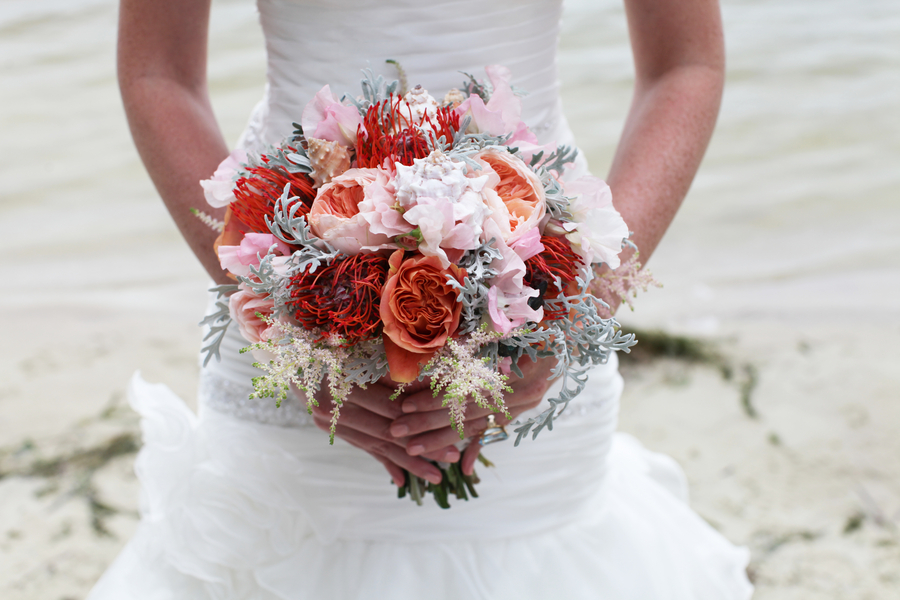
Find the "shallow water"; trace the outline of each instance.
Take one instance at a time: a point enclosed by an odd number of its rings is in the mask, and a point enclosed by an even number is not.
[[[728,48],[728,82],[719,125],[701,172],[676,222],[650,264],[668,291],[648,293],[634,320],[714,333],[719,323],[746,318],[825,318],[833,311],[851,311],[897,322],[900,281],[900,16],[890,0],[804,0],[750,1],[727,0],[723,6]],[[3,248],[21,259],[3,267],[7,278],[30,282],[7,294],[4,303],[50,302],[51,291],[35,273],[50,271],[54,289],[65,288],[68,301],[115,306],[121,301],[159,307],[156,300],[173,291],[186,298],[201,298],[195,289],[202,274],[189,258],[147,180],[131,144],[115,87],[114,52],[116,5],[109,0],[31,2],[6,0],[0,8],[0,112],[2,187]],[[617,3],[570,1],[564,20],[560,63],[567,114],[596,173],[603,174],[611,159],[629,100],[632,71],[623,11]],[[264,84],[264,53],[252,3],[246,0],[214,2],[211,36],[210,81],[215,107],[228,140],[235,141]]]

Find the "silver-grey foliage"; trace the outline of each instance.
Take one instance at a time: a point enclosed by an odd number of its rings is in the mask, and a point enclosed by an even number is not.
[[[590,368],[607,362],[611,353],[615,351],[629,352],[631,347],[637,343],[634,334],[623,334],[616,319],[605,319],[598,313],[598,300],[586,291],[572,296],[562,295],[555,299],[545,299],[545,307],[554,310],[563,309],[573,316],[569,319],[553,321],[546,325],[541,335],[552,337],[549,347],[558,361],[551,372],[551,380],[562,376],[562,389],[557,397],[548,399],[550,407],[538,415],[516,425],[516,446],[530,432],[535,439],[543,428],[552,429],[554,419],[564,411],[570,401],[583,391],[586,385]],[[586,290],[588,274],[578,280],[579,289]]]
[[[284,191],[273,207],[272,218],[266,217],[266,222],[271,233],[276,237],[287,244],[302,247],[293,253],[290,261],[289,274],[301,272],[307,269],[313,272],[323,264],[329,264],[342,253],[331,245],[312,234],[309,226],[305,217],[296,213],[304,206],[297,197],[290,197],[290,184],[286,184]]]
[[[542,167],[537,167],[535,171],[541,181],[544,188],[547,210],[551,217],[562,222],[570,222],[574,221],[574,216],[568,211],[569,200],[557,179],[546,169]]]
[[[530,163],[531,168],[541,167],[545,169],[555,171],[558,173],[563,173],[566,164],[570,164],[574,162],[578,154],[577,148],[566,145],[561,145],[544,158],[544,151],[541,151],[532,156]]]
[[[238,285],[230,284],[215,286],[208,291],[217,293],[215,306],[216,310],[205,317],[198,323],[202,326],[209,326],[209,330],[202,340],[210,342],[201,348],[201,353],[206,353],[203,362],[204,368],[213,356],[220,361],[220,346],[226,332],[232,320],[230,314],[227,297],[238,289]]]
[[[462,86],[462,90],[466,92],[470,96],[474,94],[481,98],[484,103],[488,103],[493,92],[493,88],[489,82],[478,80],[474,75],[461,71],[459,72],[468,77],[468,80],[463,82]]]
[[[361,387],[375,382],[388,373],[388,366],[386,354],[383,352],[374,352],[369,356],[364,358],[360,357],[355,358],[345,364],[342,375],[356,385]]]
[[[487,303],[487,296],[489,289],[485,282],[497,275],[497,271],[490,267],[493,260],[502,258],[500,251],[493,244],[495,239],[483,243],[476,249],[466,252],[459,265],[468,272],[461,285],[455,278],[448,277],[448,284],[460,291],[457,300],[463,305],[460,317],[459,335],[467,335],[479,327],[482,320],[483,309]]]
[[[399,81],[395,80],[387,83],[383,76],[379,75],[376,77],[374,73],[371,69],[363,69],[362,72],[364,76],[361,81],[362,93],[362,97],[359,99],[349,94],[344,94],[341,100],[351,102],[359,111],[364,118],[369,107],[388,98],[392,94],[397,92],[399,85]]]

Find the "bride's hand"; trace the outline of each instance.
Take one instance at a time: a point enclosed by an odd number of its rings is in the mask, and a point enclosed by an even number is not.
[[[355,387],[341,408],[341,415],[334,435],[365,451],[383,464],[396,484],[402,486],[405,480],[404,469],[435,484],[441,480],[440,471],[426,459],[448,462],[456,462],[461,458],[452,441],[442,446],[433,445],[419,456],[412,456],[405,451],[407,439],[393,436],[390,432],[391,422],[403,414],[401,410],[402,399],[391,401],[390,396],[395,392],[392,388],[379,384],[371,384],[364,390]],[[330,430],[332,405],[329,391],[321,389],[316,398],[318,405],[313,407],[313,418],[317,427],[326,431]]]
[[[443,397],[434,397],[431,391],[426,389],[411,394],[400,402],[401,415],[394,417],[389,430],[395,441],[403,440],[406,451],[411,457],[424,456],[460,441],[459,434],[450,427],[449,410],[442,407]],[[551,384],[548,378],[555,363],[554,359],[543,359],[533,362],[524,356],[517,364],[525,377],[519,378],[513,375],[508,383],[514,392],[506,395],[505,400],[510,416],[509,420],[501,414],[494,415],[497,424],[504,425],[514,420],[520,414],[538,405]],[[466,437],[473,437],[481,434],[487,427],[487,416],[493,412],[470,403],[467,408],[464,432]],[[478,453],[479,444],[471,443],[464,453],[462,459],[463,473],[470,474]]]

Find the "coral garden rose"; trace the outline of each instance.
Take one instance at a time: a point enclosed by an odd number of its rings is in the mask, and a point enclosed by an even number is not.
[[[488,188],[484,192],[486,199],[493,210],[491,217],[499,226],[506,242],[511,243],[522,237],[530,230],[536,228],[546,214],[546,197],[542,183],[535,173],[519,159],[503,150],[491,149],[478,153],[474,158],[485,167],[475,173],[491,175]]]
[[[266,341],[269,327],[256,313],[262,314],[267,317],[271,316],[274,308],[274,302],[269,298],[257,294],[242,284],[239,290],[229,297],[229,311],[232,318],[238,325],[241,335],[251,343],[258,343],[262,341]]]
[[[458,292],[448,282],[449,276],[461,283],[466,274],[465,270],[453,265],[446,269],[442,268],[440,260],[436,257],[415,256],[404,260],[404,252],[398,249],[389,257],[390,272],[381,296],[380,315],[384,326],[383,337],[391,378],[397,382],[411,382],[418,376],[420,367],[425,365],[457,330],[462,306],[457,300]]]
[[[364,250],[373,251],[386,248],[397,248],[388,236],[371,231],[369,224],[360,212],[360,204],[365,199],[367,187],[387,185],[387,175],[383,170],[371,168],[360,168],[349,170],[334,179],[320,189],[308,215],[308,222],[314,234],[343,252],[349,254],[356,254]]]

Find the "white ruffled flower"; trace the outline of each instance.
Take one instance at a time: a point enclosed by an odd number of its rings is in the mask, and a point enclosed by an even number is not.
[[[572,182],[564,182],[564,188],[567,195],[573,196],[568,209],[575,219],[576,223],[565,223],[561,226],[568,232],[566,236],[573,248],[583,256],[588,263],[603,263],[613,269],[619,267],[620,261],[618,256],[622,249],[623,242],[629,235],[628,227],[617,210],[613,207],[611,190],[605,182],[593,176],[583,176]]]
[[[396,165],[396,175],[393,183],[398,203],[403,212],[403,219],[420,230],[419,250],[425,256],[439,256],[445,267],[450,263],[442,247],[462,250],[477,248],[485,220],[492,212],[485,203],[482,193],[489,176],[467,177],[465,165],[453,161],[437,149],[424,159],[416,159],[412,166]]]

